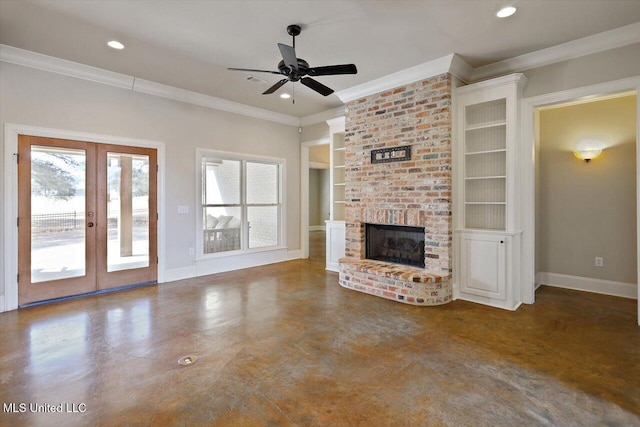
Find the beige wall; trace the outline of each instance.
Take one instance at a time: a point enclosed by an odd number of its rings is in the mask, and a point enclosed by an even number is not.
[[[536,245],[538,271],[563,274],[629,283],[637,283],[636,255],[637,251],[636,240],[636,95],[563,107],[540,110],[540,139],[539,174],[536,178],[539,185],[536,226],[538,233]],[[581,139],[600,139],[607,147],[599,157],[588,164],[575,158],[573,152]],[[604,256],[604,267],[594,267],[595,256]]]
[[[302,127],[301,137],[301,141],[305,142],[308,141],[314,141],[320,139],[329,137],[329,127],[325,121]]]
[[[325,225],[325,220],[329,220],[329,210],[330,206],[329,197],[329,169],[309,169],[309,225],[312,226]]]
[[[11,64],[2,62],[0,66],[0,124],[10,123],[126,137],[166,142],[166,187],[165,196],[167,257],[165,266],[168,270],[194,267],[194,257],[188,254],[188,249],[195,246],[195,210],[197,201],[195,190],[195,149],[202,148],[275,157],[286,159],[287,234],[285,243],[290,251],[300,249],[300,136],[297,128],[244,116],[206,108]],[[177,205],[189,205],[190,214],[177,214]],[[0,195],[4,201],[4,175],[0,173]],[[0,156],[4,156],[4,131],[0,145]],[[4,278],[4,265],[1,265],[0,277]],[[4,232],[0,244],[4,249]],[[0,294],[5,291],[2,283]]]

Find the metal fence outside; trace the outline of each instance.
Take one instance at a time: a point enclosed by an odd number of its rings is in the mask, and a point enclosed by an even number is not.
[[[83,228],[85,224],[85,212],[72,212],[31,215],[31,228],[33,233],[40,232],[54,232],[74,230]],[[143,225],[148,223],[148,209],[135,209],[133,212],[133,221],[134,225]],[[117,226],[117,218],[108,218],[108,222],[109,226]]]

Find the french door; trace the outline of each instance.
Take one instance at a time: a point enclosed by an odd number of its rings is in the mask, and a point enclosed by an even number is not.
[[[18,223],[19,305],[33,302],[100,291],[134,284],[153,283],[157,280],[157,152],[153,149],[20,135],[18,147]]]

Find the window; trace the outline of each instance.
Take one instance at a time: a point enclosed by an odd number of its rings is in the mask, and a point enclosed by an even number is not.
[[[262,249],[280,246],[282,231],[282,188],[283,160],[236,156],[228,153],[220,153],[202,150],[199,154],[199,161],[201,165],[201,205],[202,255],[226,252]]]

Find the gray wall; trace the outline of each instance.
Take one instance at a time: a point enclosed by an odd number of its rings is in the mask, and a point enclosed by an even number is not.
[[[640,75],[640,43],[635,44],[557,63],[525,71],[523,72],[529,80],[524,90],[524,97],[528,97],[596,84]]]
[[[195,209],[197,205],[195,190],[195,148],[203,148],[276,157],[286,159],[287,234],[285,243],[290,251],[300,249],[300,150],[298,128],[188,104],[3,62],[0,66],[0,124],[9,123],[125,137],[162,141],[166,143],[166,174],[165,201],[166,217],[167,269],[177,269],[194,265],[194,257],[188,254],[188,248],[195,247]],[[177,214],[177,205],[187,205],[191,207],[189,214]],[[0,173],[0,196],[4,201],[4,175]],[[0,156],[4,157],[4,131],[0,143]],[[0,242],[4,251],[4,232]],[[0,277],[5,277],[2,263]],[[4,284],[1,284],[0,293],[4,293]],[[4,262],[4,253],[0,258]]]
[[[570,106],[540,110],[540,138],[538,212],[536,222],[537,234],[536,251],[539,271],[631,283],[637,283],[636,246],[636,95]],[[587,163],[574,157],[573,153],[582,139],[598,139],[607,146],[599,157]],[[595,256],[604,256],[604,267],[594,267]]]

